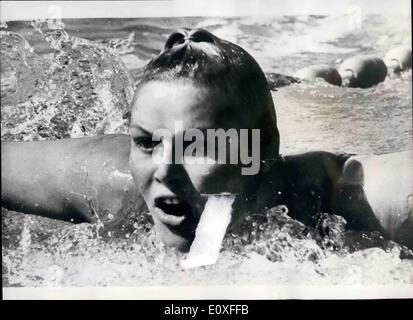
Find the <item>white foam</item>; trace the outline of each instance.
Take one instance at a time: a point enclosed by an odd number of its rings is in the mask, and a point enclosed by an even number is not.
[[[225,235],[226,230],[231,220],[232,210],[232,205],[235,199],[235,195],[222,193],[224,194],[212,195],[209,196],[197,227],[195,237],[187,257],[181,262],[181,266],[185,268],[192,268],[206,265],[215,264],[219,256],[219,252],[221,248],[222,241]]]

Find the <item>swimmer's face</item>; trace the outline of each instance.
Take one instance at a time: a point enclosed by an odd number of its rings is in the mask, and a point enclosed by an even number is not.
[[[236,164],[219,164],[215,161],[204,161],[200,164],[189,163],[188,159],[196,160],[199,154],[181,156],[180,164],[174,156],[177,145],[185,132],[195,128],[203,132],[206,141],[206,129],[248,128],[245,115],[238,115],[224,106],[237,104],[236,99],[220,93],[218,90],[211,90],[195,84],[189,80],[175,80],[174,82],[152,81],[145,84],[140,88],[132,108],[130,131],[131,138],[130,167],[132,174],[153,217],[157,231],[166,244],[187,251],[195,235],[195,231],[206,200],[206,194],[215,194],[223,192],[228,192],[243,195],[252,176],[241,175],[240,165]],[[153,141],[160,129],[166,129],[171,133],[171,137],[160,137],[159,141]],[[165,157],[171,155],[172,162],[160,161],[154,161],[154,157],[161,154]],[[237,212],[240,216],[244,210],[240,208]],[[183,141],[184,148],[191,143]]]

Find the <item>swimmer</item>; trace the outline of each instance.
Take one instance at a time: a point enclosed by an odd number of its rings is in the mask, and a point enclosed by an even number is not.
[[[336,213],[347,219],[349,229],[386,232],[375,215],[364,193],[362,179],[356,181],[342,177],[351,155],[337,155],[322,151],[282,157],[279,153],[279,137],[275,109],[265,76],[258,64],[245,50],[202,29],[182,29],[170,34],[161,53],[149,62],[142,78],[137,87],[131,107],[129,136],[120,134],[52,141],[28,142],[2,142],[1,164],[2,168],[2,205],[8,209],[76,222],[101,222],[109,228],[128,223],[128,219],[149,210],[156,229],[165,244],[187,251],[193,241],[197,225],[209,195],[227,193],[234,195],[231,229],[235,232],[241,218],[253,211],[257,212],[278,204],[286,204],[292,217],[310,225],[314,224],[313,216],[319,212]],[[259,130],[259,155],[259,172],[250,175],[242,174],[245,162],[221,163],[214,158],[207,161],[177,161],[206,157],[198,152],[187,154],[178,149],[178,142],[193,129],[205,136],[209,129]],[[250,156],[255,149],[247,139],[229,140],[228,145],[237,144],[239,150],[247,150]],[[157,156],[173,161],[155,161]],[[159,135],[160,132],[172,132],[172,135]],[[181,123],[180,130],[176,130],[176,123]],[[184,141],[184,147],[191,142]]]
[[[313,65],[315,66],[306,67],[299,70],[293,75],[300,79],[313,80],[317,78],[320,78],[331,84],[338,86],[341,86],[342,82],[341,76],[335,68],[331,66],[327,65]]]
[[[368,55],[367,56],[359,55],[345,60],[339,65],[338,71],[341,76],[343,82],[343,86],[362,88],[368,88],[373,86],[379,83],[384,81],[387,75],[387,68],[383,60],[377,57]]]

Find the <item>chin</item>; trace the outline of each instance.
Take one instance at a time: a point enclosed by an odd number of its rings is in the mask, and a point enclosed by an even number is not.
[[[185,237],[174,233],[165,226],[159,226],[158,224],[157,229],[160,235],[162,242],[167,246],[176,248],[183,252],[188,252],[190,248],[193,239],[189,239]]]

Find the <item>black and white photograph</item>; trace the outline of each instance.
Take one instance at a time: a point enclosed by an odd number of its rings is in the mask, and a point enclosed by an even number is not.
[[[286,1],[254,0],[169,1],[1,1],[1,178],[2,277],[3,299],[318,299],[413,298],[413,196],[412,49],[411,3],[407,0]]]

